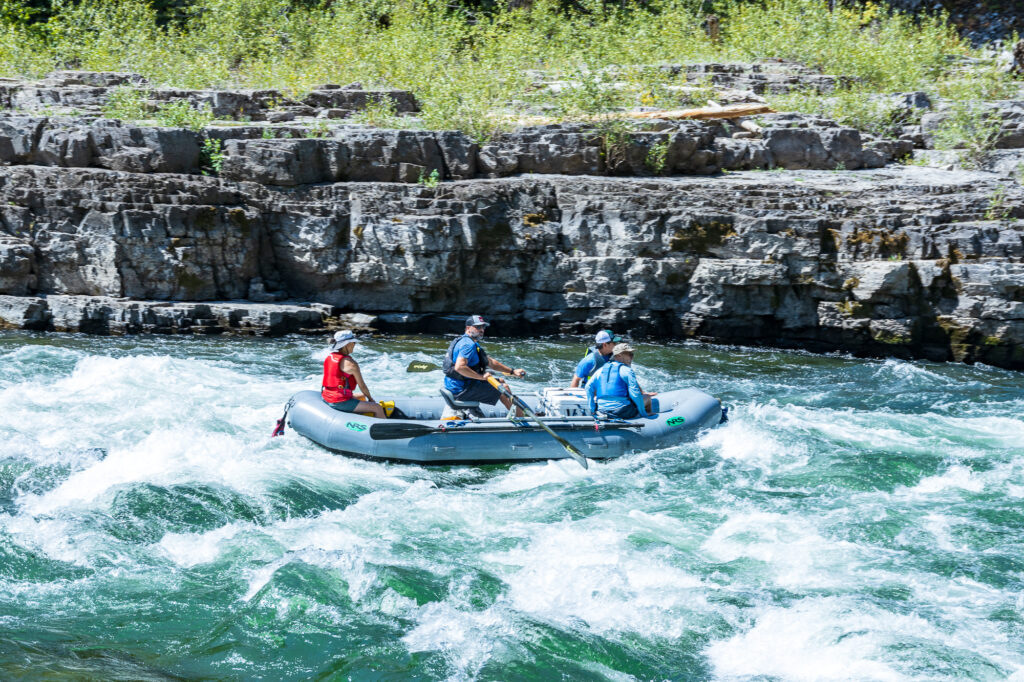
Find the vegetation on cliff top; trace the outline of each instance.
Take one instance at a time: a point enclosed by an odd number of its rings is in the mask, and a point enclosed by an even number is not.
[[[829,113],[869,119],[871,113],[853,111],[866,93],[922,89],[938,95],[963,97],[1006,89],[1006,78],[991,70],[965,75],[952,71],[951,57],[972,55],[972,49],[940,15],[910,17],[873,5],[839,6],[832,12],[822,0],[770,0],[760,3],[720,0],[712,3],[721,25],[714,39],[705,28],[708,3],[691,0],[656,0],[626,7],[597,0],[579,0],[570,6],[556,0],[536,0],[530,7],[484,13],[441,0],[353,0],[309,2],[282,0],[198,0],[188,3],[163,1],[156,8],[143,0],[105,0],[101,2],[51,1],[47,15],[34,14],[31,0],[0,0],[0,72],[8,76],[40,76],[59,68],[138,72],[155,84],[197,88],[277,88],[292,96],[326,82],[382,85],[412,90],[423,104],[423,122],[430,127],[454,127],[481,134],[523,111],[541,111],[568,118],[636,106],[676,107],[702,102],[701,82],[685,82],[686,75],[657,67],[666,63],[744,61],[779,57],[853,79],[839,98],[793,97],[783,103],[800,110],[840,109]],[[562,88],[537,87],[539,82],[556,77],[569,82]],[[176,8],[175,21],[167,20],[168,7]]]

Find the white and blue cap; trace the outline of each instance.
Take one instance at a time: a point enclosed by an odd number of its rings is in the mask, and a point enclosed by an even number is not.
[[[352,342],[359,342],[352,330],[343,330],[335,332],[331,346],[331,350],[337,350]]]
[[[618,343],[622,341],[621,337],[613,334],[612,330],[600,330],[595,336],[595,341],[597,344],[612,343]]]
[[[483,328],[489,326],[489,323],[485,321],[483,317],[479,315],[472,315],[467,318],[465,324],[467,326],[473,326],[479,328]]]

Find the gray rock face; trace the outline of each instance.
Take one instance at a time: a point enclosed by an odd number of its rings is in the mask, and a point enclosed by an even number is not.
[[[0,293],[22,295],[36,289],[37,281],[35,274],[35,252],[31,243],[26,240],[0,234]]]
[[[675,74],[685,73],[689,81],[708,82],[717,86],[740,90],[748,90],[757,94],[784,94],[797,90],[811,90],[821,93],[833,92],[840,85],[848,85],[855,80],[848,77],[822,74],[798,63],[779,60],[766,60],[755,64],[745,64],[739,63],[727,64],[715,63],[672,65],[660,67]]]
[[[179,333],[210,335],[223,333],[249,335],[300,333],[314,334],[341,326],[357,329],[367,329],[375,321],[375,317],[359,314],[338,316],[332,307],[319,304],[271,304],[242,301],[207,303],[177,303],[145,301],[103,297],[52,295],[45,297],[20,297],[0,295],[0,327],[82,332],[97,334],[156,333],[168,334]]]
[[[357,89],[335,88],[321,88],[310,92],[303,100],[304,104],[317,109],[336,109],[344,111],[353,112],[366,109],[368,105],[379,104],[388,101],[396,113],[413,113],[419,111],[419,104],[410,92],[399,90],[382,90],[368,91],[361,88]]]
[[[271,131],[289,136],[264,140],[262,127],[212,128],[201,134],[186,129],[135,126],[107,120],[0,116],[0,163],[84,168],[90,167],[139,173],[199,173],[203,136],[222,140],[224,157],[220,175],[226,179],[254,181],[264,185],[291,186],[329,182],[418,182],[437,171],[439,180],[506,177],[517,174],[650,176],[659,175],[710,175],[726,170],[871,168],[908,153],[913,145],[896,140],[874,141],[866,148],[859,132],[816,117],[774,115],[763,139],[733,139],[731,128],[719,123],[663,122],[660,131],[613,136],[580,124],[542,126],[502,135],[480,147],[464,134],[452,131],[395,130],[337,127],[326,136],[310,127]]]
[[[9,80],[0,85],[0,102],[4,107],[29,112],[56,109],[95,114],[107,103],[114,87],[131,86],[147,92],[150,106],[154,108],[171,101],[184,101],[197,108],[208,108],[217,119],[264,120],[287,113],[312,116],[329,109],[337,112],[335,117],[347,117],[387,97],[397,115],[419,112],[419,104],[410,92],[398,90],[364,90],[361,86],[341,88],[337,86],[325,85],[309,94],[302,102],[292,101],[277,90],[191,90],[168,88],[149,89],[146,80],[139,74],[108,72],[58,71],[39,81]]]
[[[227,304],[251,311],[233,316],[213,302],[244,297],[317,301],[329,309],[376,315],[372,326],[389,331],[444,331],[452,311],[483,310],[496,319],[497,333],[586,332],[601,324],[644,334],[936,359],[976,360],[1024,369],[1024,191],[985,173],[947,172],[911,167],[855,172],[792,171],[735,173],[715,178],[652,179],[537,176],[443,183],[435,188],[405,183],[353,182],[285,187],[212,178],[21,166],[0,172],[3,291],[41,295],[3,299],[5,325],[113,333],[190,330],[194,333],[243,330],[277,333],[328,326],[290,311],[282,319],[252,311],[281,309],[275,302]],[[993,219],[990,203],[998,192],[1007,208]]]

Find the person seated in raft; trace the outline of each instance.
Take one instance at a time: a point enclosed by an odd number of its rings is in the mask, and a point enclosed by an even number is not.
[[[493,406],[499,399],[506,408],[511,408],[511,401],[486,381],[486,377],[491,375],[490,369],[508,373],[520,378],[525,376],[525,369],[512,369],[488,355],[479,343],[489,325],[480,315],[471,315],[465,322],[465,333],[451,343],[444,358],[442,369],[445,375],[444,386],[458,401],[479,402]]]
[[[612,352],[615,345],[622,341],[621,337],[613,334],[610,330],[602,330],[595,335],[595,345],[589,348],[587,353],[577,365],[570,385],[571,389],[585,386],[595,373],[612,358]]]
[[[322,385],[322,399],[332,408],[340,411],[371,415],[382,419],[386,418],[384,408],[372,400],[370,393],[362,377],[358,363],[350,356],[357,340],[352,331],[344,330],[335,333],[330,352],[324,362],[324,371]],[[353,391],[358,386],[361,393]]]
[[[610,417],[625,419],[652,416],[652,399],[657,393],[642,391],[631,366],[636,349],[627,343],[620,343],[614,346],[612,359],[604,365],[587,385],[586,389],[590,409],[592,414],[602,413]]]

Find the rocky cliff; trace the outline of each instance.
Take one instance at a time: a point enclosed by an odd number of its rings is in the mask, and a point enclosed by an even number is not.
[[[200,131],[126,125],[78,112],[29,112],[0,117],[0,268],[0,324],[10,327],[113,333],[186,331],[272,333],[316,331],[339,324],[390,331],[455,331],[452,317],[478,311],[496,318],[498,334],[583,333],[604,325],[645,335],[986,363],[1024,369],[1024,193],[1017,182],[999,173],[892,164],[927,143],[927,130],[907,130],[900,139],[877,139],[814,117],[779,114],[759,118],[760,136],[747,135],[728,124],[666,121],[619,139],[579,125],[543,126],[508,134],[479,145],[460,133],[417,130],[380,130],[340,123],[328,129],[286,120],[272,128],[246,123]],[[199,174],[204,138],[223,140],[218,177]],[[1017,119],[1006,115],[1007,139],[1016,132]]]

